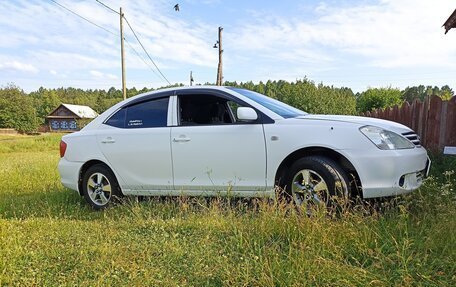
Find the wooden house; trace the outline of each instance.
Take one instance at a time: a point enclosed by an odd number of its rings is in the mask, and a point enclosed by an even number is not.
[[[60,104],[57,108],[50,113],[46,118],[47,123],[50,131],[76,131],[82,128],[81,123],[89,121],[99,115],[91,108],[87,106],[67,104]]]

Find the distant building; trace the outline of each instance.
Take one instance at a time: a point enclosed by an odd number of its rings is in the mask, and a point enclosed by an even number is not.
[[[88,122],[99,115],[91,108],[87,106],[67,104],[60,104],[56,109],[49,114],[46,118],[47,123],[50,131],[76,131],[82,128],[81,124]]]

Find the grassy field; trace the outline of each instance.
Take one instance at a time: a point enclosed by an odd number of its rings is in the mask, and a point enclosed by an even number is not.
[[[456,169],[456,159],[440,157],[434,159],[433,175],[420,190],[409,196],[400,198],[394,206],[379,212],[363,207],[335,219],[320,215],[310,218],[297,214],[294,208],[277,202],[190,198],[158,199],[140,202],[133,200],[101,212],[93,212],[76,193],[61,187],[57,171],[59,135],[29,136],[0,136],[0,286],[180,286],[184,285],[197,286],[456,286],[456,174],[451,174],[450,169]]]

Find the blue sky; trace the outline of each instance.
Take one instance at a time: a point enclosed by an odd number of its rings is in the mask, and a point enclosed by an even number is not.
[[[170,82],[188,84],[189,71],[193,71],[195,83],[216,82],[217,49],[211,48],[217,39],[217,27],[224,26],[224,79],[228,81],[253,81],[309,79],[329,85],[350,87],[356,92],[371,87],[403,87],[420,84],[441,86],[447,84],[456,90],[456,29],[444,35],[443,23],[456,7],[452,0],[304,1],[273,1],[167,0],[131,1],[103,0],[105,4],[117,9],[122,6],[126,17],[137,33],[153,59]],[[2,37],[0,44],[0,85],[13,83],[30,92],[41,87],[71,87],[107,89],[112,86],[121,88],[120,49],[119,36],[113,35],[77,17],[48,0],[9,1],[0,0],[0,29]],[[157,74],[126,26],[126,70],[128,87],[159,87],[168,84]],[[119,17],[93,0],[55,0],[117,35],[119,28]],[[178,13],[172,9],[177,2],[181,6]],[[141,53],[147,65],[134,51]]]

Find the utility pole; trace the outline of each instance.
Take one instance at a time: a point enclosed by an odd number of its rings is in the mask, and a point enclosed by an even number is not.
[[[122,84],[123,98],[125,101],[126,97],[126,88],[125,69],[125,62],[124,45],[123,26],[123,17],[124,15],[122,11],[122,7],[120,7],[120,27],[121,47],[121,57],[122,77]]]
[[[220,27],[218,29],[218,40],[215,46],[216,48],[218,43],[219,56],[219,60],[217,72],[217,83],[215,83],[219,86],[221,86],[223,81],[223,67],[222,56],[223,52],[222,45],[222,33],[223,29],[224,28]]]
[[[192,74],[192,71],[190,71],[190,85],[191,87],[194,81]]]

